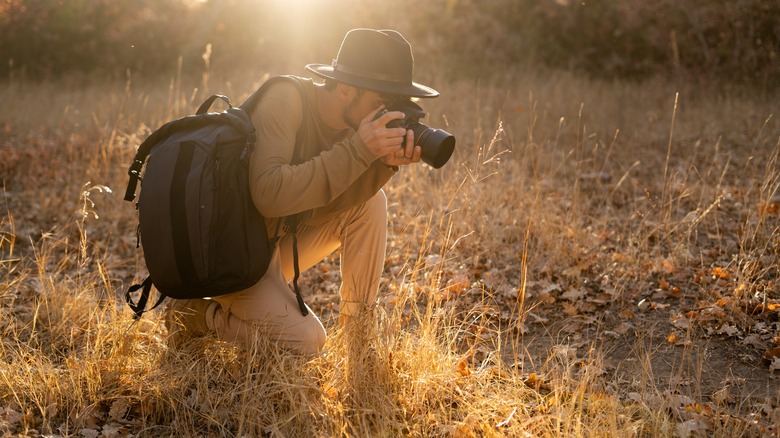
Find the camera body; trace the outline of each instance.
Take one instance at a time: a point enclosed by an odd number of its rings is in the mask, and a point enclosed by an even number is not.
[[[385,109],[379,112],[376,117],[377,118],[390,111],[399,111],[405,114],[404,118],[390,121],[386,126],[390,128],[401,127],[414,132],[414,144],[421,146],[421,157],[422,161],[437,169],[442,167],[450,158],[454,150],[456,141],[454,136],[441,129],[434,129],[418,121],[425,117],[425,113],[421,107],[410,100],[400,98],[387,105]]]

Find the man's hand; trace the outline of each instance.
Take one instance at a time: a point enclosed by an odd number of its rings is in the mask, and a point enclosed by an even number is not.
[[[391,111],[374,120],[376,113],[383,108],[381,107],[372,112],[361,121],[358,132],[363,142],[372,154],[381,159],[383,163],[389,166],[395,166],[408,164],[420,161],[421,147],[414,147],[414,139],[412,130],[407,131],[403,128],[387,128],[386,124],[393,120],[403,119],[404,113],[397,111]]]
[[[414,146],[414,134],[412,130],[407,130],[405,147],[396,149],[396,151],[379,158],[386,166],[397,166],[420,162],[421,156],[421,146]]]

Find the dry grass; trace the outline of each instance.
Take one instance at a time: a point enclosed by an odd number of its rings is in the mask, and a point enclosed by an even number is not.
[[[777,326],[778,204],[780,128],[773,115],[777,100],[667,83],[594,83],[563,74],[537,75],[514,71],[509,81],[437,83],[445,96],[425,104],[431,125],[445,127],[459,138],[457,156],[439,172],[422,166],[403,170],[387,187],[391,219],[386,274],[376,318],[341,331],[332,326],[323,355],[309,360],[293,357],[260,339],[246,352],[209,337],[175,351],[167,348],[158,314],[134,324],[119,295],[143,268],[135,246],[133,209],[121,200],[126,168],[139,141],[164,120],[190,111],[206,91],[222,90],[238,98],[258,83],[241,76],[190,83],[176,76],[165,88],[151,84],[2,83],[2,101],[20,103],[0,109],[0,175],[4,182],[4,213],[0,221],[0,332],[0,432],[25,435],[104,436],[557,436],[770,435],[776,432],[778,395],[772,371],[759,364],[769,397],[745,395],[716,396],[705,380],[715,367],[697,347],[711,341],[746,349],[742,342],[752,333],[755,358],[773,347]],[[316,271],[304,278],[316,310],[327,317],[333,298],[317,301],[328,288]],[[658,357],[672,358],[671,371],[659,367]],[[744,310],[762,304],[761,312]]]

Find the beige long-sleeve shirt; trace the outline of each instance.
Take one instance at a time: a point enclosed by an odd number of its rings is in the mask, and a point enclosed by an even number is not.
[[[336,130],[324,124],[317,110],[315,84],[309,79],[301,79],[304,92],[303,98],[293,84],[283,81],[271,86],[252,111],[252,120],[256,130],[257,139],[250,163],[250,178],[251,192],[254,203],[263,216],[270,219],[302,213],[299,217],[305,224],[316,225],[341,212],[365,202],[379,191],[395,172],[373,156],[353,129]],[[303,123],[298,150],[296,150],[296,136]],[[267,220],[269,232],[273,233],[271,222]]]

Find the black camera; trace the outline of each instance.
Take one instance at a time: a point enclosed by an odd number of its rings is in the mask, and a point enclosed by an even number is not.
[[[421,146],[421,157],[422,161],[437,169],[442,167],[450,159],[455,147],[455,137],[443,130],[431,128],[419,122],[419,119],[424,118],[425,114],[422,108],[410,100],[406,99],[398,99],[387,104],[386,108],[377,114],[376,119],[390,111],[400,111],[406,114],[404,118],[390,121],[386,126],[390,128],[401,127],[414,132],[414,144]]]

